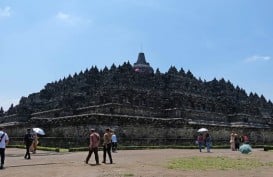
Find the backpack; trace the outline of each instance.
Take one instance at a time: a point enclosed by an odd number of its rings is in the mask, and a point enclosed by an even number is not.
[[[27,133],[28,134],[25,134],[24,140],[26,144],[32,144],[33,139],[32,135]]]

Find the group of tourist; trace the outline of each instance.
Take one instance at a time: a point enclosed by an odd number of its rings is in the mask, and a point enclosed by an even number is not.
[[[31,134],[31,129],[27,129],[27,132],[24,137],[24,141],[26,146],[26,150],[25,159],[30,159],[30,147],[32,147],[33,154],[34,153],[35,153],[37,148],[38,140],[37,134]],[[5,156],[5,152],[6,146],[9,142],[9,137],[7,133],[5,132],[4,131],[3,127],[0,127],[0,150],[1,162],[0,169],[2,169],[4,168]]]
[[[111,165],[113,163],[112,154],[111,156],[111,151],[113,152],[117,152],[117,138],[114,132],[110,128],[106,128],[103,137],[103,159],[102,163],[106,163],[106,154],[107,154]],[[100,135],[94,130],[96,129],[91,129],[90,132],[90,136],[89,151],[85,161],[86,164],[88,164],[90,158],[93,152],[94,152],[96,164],[98,165],[100,164],[99,161],[98,150],[100,143]]]
[[[210,151],[212,144],[212,139],[209,133],[207,132],[201,132],[203,133],[199,133],[199,135],[197,137],[196,144],[198,145],[200,153],[201,151],[202,153],[202,149],[204,145],[205,146],[207,150],[207,152],[211,152]]]
[[[111,165],[113,162],[111,152],[117,152],[117,138],[114,132],[110,128],[106,128],[103,137],[103,159],[102,163],[106,163],[106,154],[107,152],[109,159]],[[24,136],[24,140],[26,152],[24,156],[25,159],[31,159],[31,157],[30,152],[35,153],[36,153],[38,143],[38,138],[37,133],[33,132],[31,128],[28,128],[25,135]],[[98,166],[99,162],[98,150],[100,143],[100,135],[94,130],[96,129],[91,129],[90,132],[90,136],[89,151],[88,155],[85,160],[86,164],[88,164],[90,157],[94,151],[96,163]],[[0,150],[1,162],[0,169],[4,169],[5,156],[5,152],[6,146],[9,142],[9,137],[2,127],[0,127]]]
[[[239,136],[238,134],[233,131],[232,131],[230,135],[230,147],[232,151],[238,151],[240,146],[240,144],[247,144],[249,143],[249,139],[248,136],[244,135]]]
[[[103,137],[103,158],[102,163],[106,163],[106,155],[108,155],[109,161],[111,165],[113,162],[111,152],[117,152],[117,138],[114,132],[110,128],[106,128]],[[87,165],[94,151],[96,164],[99,165],[99,160],[98,151],[101,139],[99,133],[96,132],[94,128],[90,130],[89,145],[89,151],[85,161]],[[31,159],[30,152],[36,153],[38,142],[38,137],[36,133],[32,132],[32,128],[28,128],[26,133],[24,137],[24,142],[26,146],[26,152],[24,158],[27,159]],[[240,136],[236,133],[233,130],[230,135],[230,147],[233,152],[239,150],[240,144],[248,144],[250,139],[245,135]],[[202,132],[197,136],[196,143],[199,147],[199,151],[202,152],[203,147],[206,147],[208,153],[210,151],[212,143],[212,139],[209,133],[207,132]],[[0,150],[1,162],[0,169],[4,169],[5,153],[5,148],[9,141],[9,137],[2,127],[0,127]]]
[[[230,135],[230,142],[229,140],[231,150],[234,151],[238,151],[240,147],[240,145],[245,144],[249,144],[249,139],[247,135],[243,135],[239,136],[238,134],[233,131],[232,131]],[[212,139],[209,133],[207,132],[201,132],[203,133],[199,133],[198,137],[197,135],[196,143],[198,146],[200,152],[202,152],[203,147],[205,147],[207,148],[207,152],[210,152],[211,147],[212,143]]]
[[[33,133],[31,128],[28,128],[25,135],[24,136],[24,142],[26,146],[25,145],[26,149],[26,152],[24,158],[27,159],[31,159],[30,152],[34,153],[35,155],[39,141],[38,143],[38,136],[34,131]]]

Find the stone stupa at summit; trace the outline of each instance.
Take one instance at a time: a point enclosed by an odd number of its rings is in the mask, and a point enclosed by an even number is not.
[[[144,73],[150,74],[154,72],[153,68],[152,68],[148,62],[146,62],[145,56],[143,52],[141,52],[138,54],[138,58],[136,63],[134,63],[133,68],[135,72]]]

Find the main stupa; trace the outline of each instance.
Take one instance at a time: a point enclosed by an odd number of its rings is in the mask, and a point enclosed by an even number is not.
[[[142,52],[138,54],[138,58],[136,63],[134,63],[133,68],[135,72],[143,73],[147,73],[150,74],[154,72],[153,68],[152,68],[148,62],[147,63],[145,57],[144,52],[143,54]]]

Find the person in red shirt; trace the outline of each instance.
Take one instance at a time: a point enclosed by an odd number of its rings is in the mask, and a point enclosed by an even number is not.
[[[100,141],[100,137],[98,133],[95,132],[95,129],[91,129],[90,132],[90,137],[89,152],[87,156],[85,161],[87,165],[88,163],[90,158],[93,152],[94,152],[95,156],[96,164],[99,165],[99,162],[98,149]]]
[[[202,152],[202,148],[204,144],[204,139],[202,134],[200,133],[197,138],[197,142],[199,149],[200,152]]]
[[[244,135],[243,137],[243,141],[245,144],[249,144],[249,139],[247,135]]]

